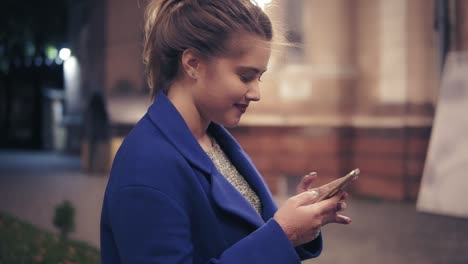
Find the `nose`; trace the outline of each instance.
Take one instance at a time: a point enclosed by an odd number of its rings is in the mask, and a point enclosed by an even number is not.
[[[250,101],[259,101],[261,98],[260,89],[258,81],[257,82],[253,82],[248,88],[248,90],[246,94],[246,99],[248,99]]]

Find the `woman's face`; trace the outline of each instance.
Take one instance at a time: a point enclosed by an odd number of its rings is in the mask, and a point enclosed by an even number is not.
[[[271,47],[270,42],[254,37],[249,36],[235,40],[232,46],[239,51],[236,55],[214,58],[201,64],[194,93],[194,102],[201,116],[204,121],[213,121],[228,127],[232,127],[238,124],[243,113],[244,113],[251,102],[260,100],[259,80],[262,74],[266,71],[271,51]]]

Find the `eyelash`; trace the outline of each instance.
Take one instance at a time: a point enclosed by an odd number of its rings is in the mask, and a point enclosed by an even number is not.
[[[241,74],[240,78],[242,82],[247,83],[253,81],[255,78],[255,76],[251,77],[253,76],[242,76]],[[258,80],[259,82],[263,81],[261,80],[261,76],[262,75],[258,76]]]

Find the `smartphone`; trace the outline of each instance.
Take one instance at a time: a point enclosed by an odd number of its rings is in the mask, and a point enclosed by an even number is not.
[[[338,181],[338,184],[327,192],[323,194],[318,198],[317,202],[319,202],[332,197],[339,191],[345,188],[360,172],[359,168],[356,168],[349,173],[345,176],[341,177]]]

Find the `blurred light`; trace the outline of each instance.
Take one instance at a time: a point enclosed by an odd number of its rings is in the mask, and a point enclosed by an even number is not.
[[[54,61],[53,57],[52,59],[48,57],[45,59],[45,64],[48,66],[50,66]]]
[[[78,65],[77,61],[75,57],[70,57],[68,61],[65,61],[64,68],[64,72],[65,76],[66,76],[73,81],[74,81],[76,74],[78,66]]]
[[[56,57],[55,60],[54,60],[57,65],[61,65],[63,62],[63,61],[60,57]]]
[[[67,48],[62,48],[59,53],[59,56],[61,60],[65,61],[70,58],[71,54],[71,50]]]
[[[271,3],[271,0],[250,0],[252,1],[256,3],[257,3],[260,8],[265,9],[266,6]]]
[[[42,57],[36,57],[35,60],[35,65],[38,66],[42,65],[43,61],[44,61]]]
[[[47,46],[46,49],[46,53],[45,51],[47,59],[53,60],[57,57],[58,53],[58,50],[53,46]]]
[[[80,109],[82,101],[81,100],[81,73],[79,63],[75,56],[71,56],[67,61],[64,61],[63,66],[65,95],[65,99],[67,103],[67,113],[77,113]]]
[[[36,51],[35,47],[31,42],[27,42],[26,45],[25,52],[27,57],[33,57],[35,55],[35,51]]]

